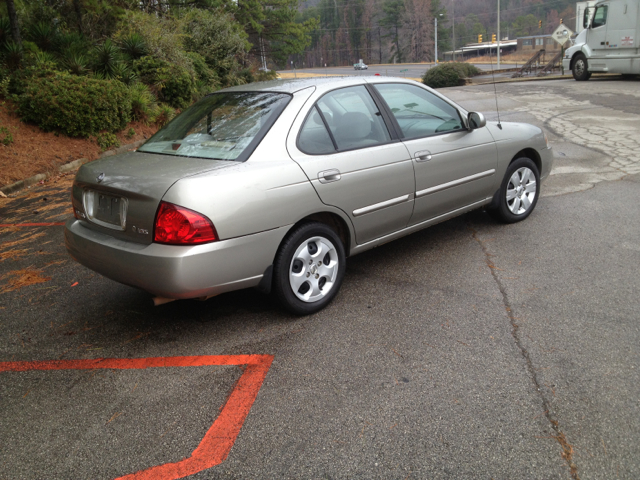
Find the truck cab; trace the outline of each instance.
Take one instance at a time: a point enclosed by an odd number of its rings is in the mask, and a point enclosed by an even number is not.
[[[575,79],[579,81],[584,81],[589,79],[593,72],[606,73],[640,74],[639,28],[640,20],[640,0],[600,0],[592,7],[585,9],[582,20],[584,29],[577,36],[573,45],[566,50],[563,59],[563,66],[565,70],[571,70]]]

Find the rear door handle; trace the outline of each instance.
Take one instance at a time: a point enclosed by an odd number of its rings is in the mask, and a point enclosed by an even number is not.
[[[422,162],[429,161],[433,158],[431,152],[427,151],[419,151],[415,153],[415,158],[416,162]]]
[[[339,170],[335,169],[330,170],[324,171],[318,173],[318,180],[324,184],[333,182],[341,180],[341,175]]]

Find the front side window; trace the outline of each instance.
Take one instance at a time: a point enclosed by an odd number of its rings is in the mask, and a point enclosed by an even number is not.
[[[243,160],[252,151],[281,112],[290,99],[290,95],[267,92],[223,92],[205,97],[187,109],[149,139],[138,151],[149,153],[220,160]]]
[[[532,44],[532,40],[530,39],[524,39],[526,40],[522,40],[522,44],[525,46],[531,46]]]
[[[404,140],[424,137],[442,133],[460,130],[464,128],[459,114],[457,110],[439,97],[424,89],[416,86],[404,84],[377,84],[375,87],[386,102],[391,110],[402,132]]]
[[[544,43],[544,39],[542,38],[537,38],[536,41],[536,45],[543,45]]]
[[[595,28],[606,25],[608,9],[607,5],[597,7],[595,12],[594,17],[592,24],[592,28]]]

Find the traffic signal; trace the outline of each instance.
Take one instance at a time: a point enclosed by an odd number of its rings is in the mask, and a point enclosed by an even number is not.
[[[540,30],[542,26],[542,22],[540,19],[539,21],[539,28]]]
[[[496,41],[496,34],[492,34],[492,42],[495,43]]]
[[[483,39],[482,41],[482,36],[480,33],[478,36],[478,43],[482,43]]]

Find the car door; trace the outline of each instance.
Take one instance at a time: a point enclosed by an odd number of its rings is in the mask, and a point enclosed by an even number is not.
[[[485,199],[493,193],[497,163],[497,150],[494,139],[487,128],[468,130],[458,110],[442,98],[420,86],[402,83],[375,84],[376,90],[390,110],[412,159],[415,172],[415,194],[414,209],[409,225],[413,225],[470,205]]]
[[[606,64],[602,61],[605,57],[608,49],[607,40],[607,20],[609,8],[609,4],[598,5],[595,11],[590,29],[588,32],[588,44],[592,50],[591,58],[588,62],[590,68],[598,69],[602,69],[606,67]]]
[[[365,86],[360,85],[337,89],[325,94],[315,103],[299,126],[294,125],[288,140],[288,149],[291,156],[301,167],[311,181],[323,203],[337,207],[344,211],[353,223],[358,245],[406,227],[413,210],[414,174],[411,160],[405,147],[389,129],[383,117],[388,114],[382,112]]]

